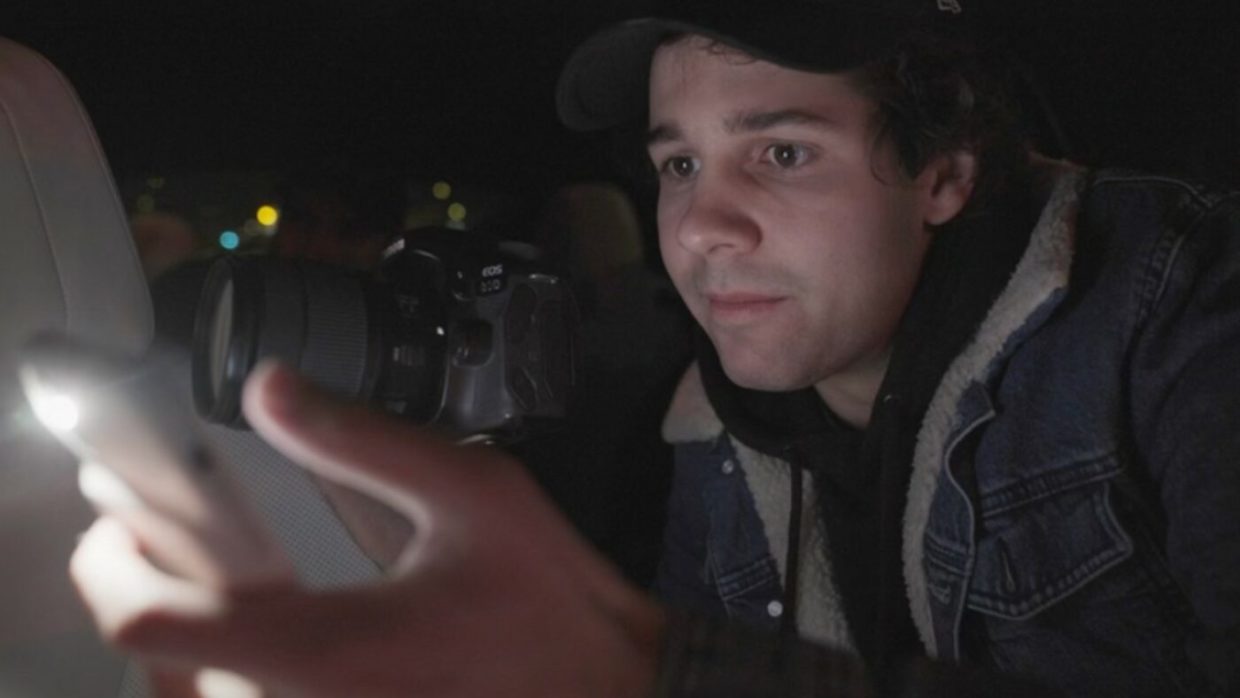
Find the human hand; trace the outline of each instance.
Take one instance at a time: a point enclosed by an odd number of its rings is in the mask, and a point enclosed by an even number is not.
[[[163,672],[217,667],[244,675],[280,695],[333,698],[399,696],[640,696],[652,687],[664,615],[653,602],[631,586],[577,536],[518,464],[497,451],[482,447],[460,447],[394,418],[328,399],[285,368],[267,364],[256,369],[245,387],[244,412],[254,429],[285,454],[317,474],[382,501],[411,520],[418,534],[394,565],[390,581],[359,588],[314,593],[292,584],[226,593],[166,575],[142,557],[140,543],[114,521],[102,518],[83,538],[70,564],[73,578],[106,639]]]

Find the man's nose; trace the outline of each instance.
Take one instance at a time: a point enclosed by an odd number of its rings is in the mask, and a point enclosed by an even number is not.
[[[695,185],[687,206],[679,222],[677,234],[681,244],[687,249],[700,255],[742,254],[753,250],[761,242],[761,230],[751,211],[753,193],[747,193],[741,177],[719,173],[702,173]]]

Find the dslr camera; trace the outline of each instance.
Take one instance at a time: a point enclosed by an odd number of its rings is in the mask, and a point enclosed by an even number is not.
[[[479,233],[430,227],[404,233],[385,252],[377,272],[369,274],[311,262],[254,256],[221,257],[208,272],[195,320],[192,373],[196,407],[207,421],[245,428],[240,402],[243,381],[258,361],[270,357],[279,358],[325,389],[348,398],[359,399],[415,422],[439,426],[459,437],[483,437],[504,441],[515,440],[563,419],[574,382],[576,309],[567,281],[543,262],[536,248]]]

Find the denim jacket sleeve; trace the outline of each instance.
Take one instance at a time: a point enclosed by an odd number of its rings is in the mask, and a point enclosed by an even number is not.
[[[1152,527],[1165,533],[1166,561],[1199,623],[1184,648],[1190,660],[1229,695],[1240,694],[1240,195],[1214,195],[1193,190],[1184,195],[1195,199],[1181,210],[1188,219],[1182,227],[1168,226],[1158,242],[1144,279],[1135,290],[1145,312],[1131,359],[1130,401],[1137,458],[1147,466],[1150,490],[1163,507]]]

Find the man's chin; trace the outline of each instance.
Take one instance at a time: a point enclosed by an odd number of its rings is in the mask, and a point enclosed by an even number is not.
[[[810,378],[794,374],[786,370],[777,362],[758,360],[731,360],[721,355],[721,362],[725,375],[736,385],[747,389],[773,392],[786,392],[802,389],[810,386],[814,383]]]

